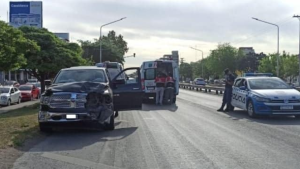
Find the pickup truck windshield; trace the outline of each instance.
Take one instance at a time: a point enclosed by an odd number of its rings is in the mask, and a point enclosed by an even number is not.
[[[54,82],[54,84],[63,83],[80,82],[84,81],[93,82],[107,82],[107,80],[103,70],[97,69],[79,69],[77,70],[62,70],[57,77]]]

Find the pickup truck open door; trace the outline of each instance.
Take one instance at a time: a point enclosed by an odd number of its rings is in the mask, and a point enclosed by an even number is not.
[[[122,71],[110,82],[111,88],[113,92],[113,97],[114,109],[115,111],[128,110],[138,110],[142,109],[142,102],[143,92],[141,82],[140,68],[136,67],[132,67],[134,68],[129,68],[125,69]]]

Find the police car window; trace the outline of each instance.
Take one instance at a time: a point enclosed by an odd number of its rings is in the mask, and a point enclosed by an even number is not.
[[[293,89],[290,86],[281,80],[279,79],[250,79],[249,81],[249,85],[251,89],[261,90],[264,89]]]
[[[245,86],[245,79],[241,79],[243,80],[240,80],[237,87],[240,87]]]
[[[120,69],[116,68],[109,68],[107,69],[109,73],[111,79],[113,79],[121,72]],[[125,79],[125,78],[124,74],[121,74],[120,77],[119,75],[117,79]]]
[[[238,87],[239,83],[240,83],[241,79],[237,79],[235,82],[234,86],[237,87]]]

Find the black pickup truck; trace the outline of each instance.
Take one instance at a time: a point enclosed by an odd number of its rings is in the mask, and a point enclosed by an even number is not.
[[[127,110],[138,110],[142,108],[142,101],[143,93],[141,83],[140,71],[139,68],[126,68],[115,77],[110,77],[106,69],[94,66],[80,66],[63,69],[57,74],[53,82],[48,81],[47,86],[49,86],[46,91],[42,94],[40,110],[38,116],[40,131],[45,132],[51,131],[53,127],[62,126],[59,124],[74,124],[83,122],[84,123],[95,123],[107,130],[114,130],[114,119],[118,111]],[[125,73],[126,78],[123,77]]]

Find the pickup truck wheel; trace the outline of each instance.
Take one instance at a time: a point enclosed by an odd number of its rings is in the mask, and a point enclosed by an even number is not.
[[[115,111],[114,119],[115,118],[119,116],[119,115],[118,111]]]
[[[112,116],[110,118],[109,122],[105,122],[104,125],[104,130],[114,130],[115,129],[114,120],[114,114],[112,114]]]
[[[173,99],[173,102],[175,105],[176,101],[176,95]]]
[[[44,125],[45,124],[39,123],[39,126],[40,132],[47,133],[48,133],[52,132],[52,128]]]

